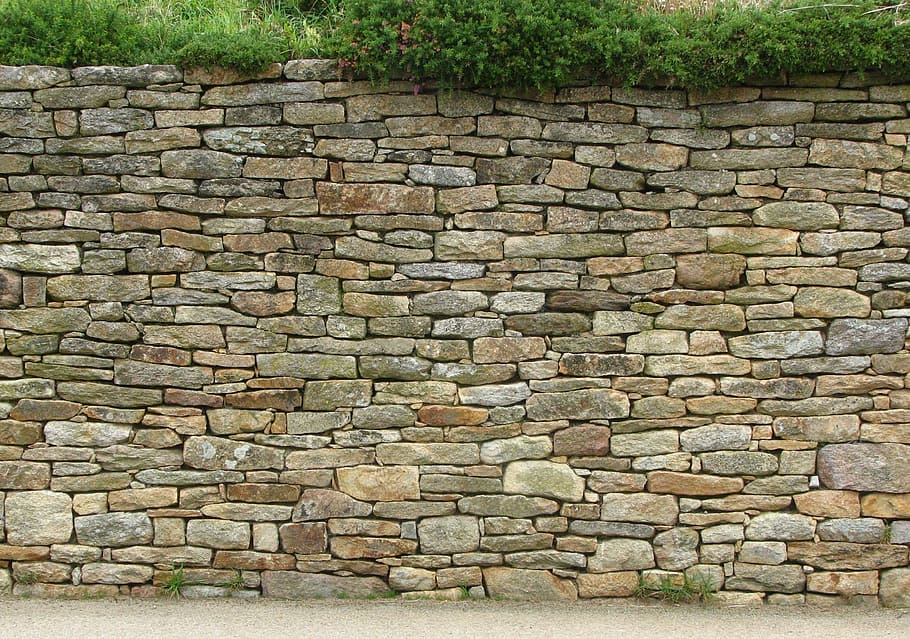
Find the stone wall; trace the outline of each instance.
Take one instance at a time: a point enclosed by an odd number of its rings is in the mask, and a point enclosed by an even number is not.
[[[907,328],[910,86],[886,86],[848,76],[801,78],[792,86],[729,89],[712,93],[578,87],[533,96],[451,92],[413,94],[411,85],[338,82],[330,61],[295,61],[254,78],[171,68],[0,68],[0,515],[0,588],[24,595],[162,594],[301,597],[374,595],[581,598],[628,596],[664,581],[719,588],[719,600],[741,602],[860,601],[910,605],[910,354],[905,347]]]

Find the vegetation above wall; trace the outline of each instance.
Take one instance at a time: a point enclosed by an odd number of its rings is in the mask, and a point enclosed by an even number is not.
[[[251,72],[272,62],[301,57],[338,57],[355,73],[375,78],[406,77],[418,84],[432,78],[454,86],[554,86],[581,77],[632,83],[667,81],[690,87],[712,87],[775,78],[787,73],[815,73],[845,70],[876,72],[903,78],[910,76],[910,12],[905,1],[888,4],[873,0],[832,4],[808,1],[779,3],[675,5],[609,0],[250,0],[0,0],[0,62],[8,65],[43,64],[66,66],[111,64],[170,63],[186,66],[228,66]]]

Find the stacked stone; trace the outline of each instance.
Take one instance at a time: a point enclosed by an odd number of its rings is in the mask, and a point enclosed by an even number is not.
[[[907,327],[910,89],[846,75],[794,79],[790,85],[697,92],[581,86],[535,95],[452,91],[415,95],[408,83],[338,82],[332,61],[293,61],[254,77],[170,67],[0,68],[0,589],[24,595],[154,595],[179,586],[185,596],[368,597],[391,589],[412,597],[618,598],[664,582],[707,582],[725,602],[910,602],[910,354],[905,347]]]

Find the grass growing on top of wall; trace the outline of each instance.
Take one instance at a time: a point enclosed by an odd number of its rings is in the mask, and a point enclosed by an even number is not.
[[[407,77],[416,83],[435,78],[448,85],[552,87],[581,77],[632,83],[666,80],[688,87],[722,86],[777,77],[783,73],[813,73],[840,70],[883,71],[896,77],[910,77],[910,7],[906,1],[864,0],[828,3],[823,0],[745,1],[717,5],[714,0],[0,0],[0,63],[72,66],[106,64],[175,63],[184,66],[228,66],[251,72],[273,62],[299,57],[340,57],[348,70],[375,78]]]
[[[260,69],[272,62],[324,54],[322,40],[341,13],[334,0],[0,0],[0,63],[13,65],[42,64],[69,66],[112,64],[172,63],[184,66],[226,66],[248,71]]]

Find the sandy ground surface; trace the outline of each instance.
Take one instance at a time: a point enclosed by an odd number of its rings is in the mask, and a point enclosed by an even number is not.
[[[910,635],[910,610],[831,608],[750,608],[683,606],[644,606],[585,602],[571,605],[494,602],[426,602],[374,601],[308,602],[215,600],[183,601],[64,601],[0,599],[0,638],[99,639],[251,638],[264,639],[407,638],[512,639],[539,638],[609,638],[777,639],[791,638],[809,639],[907,639]]]

